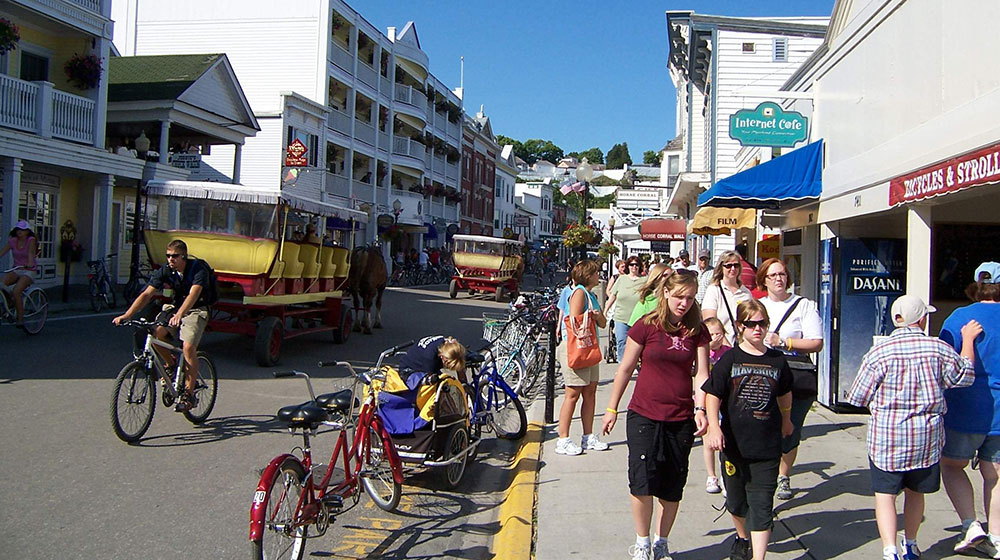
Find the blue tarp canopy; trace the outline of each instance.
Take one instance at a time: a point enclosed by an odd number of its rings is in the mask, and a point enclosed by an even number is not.
[[[698,197],[698,206],[742,208],[778,209],[789,204],[809,199],[818,199],[821,193],[821,183],[823,148],[823,141],[819,140],[792,152],[719,181]]]

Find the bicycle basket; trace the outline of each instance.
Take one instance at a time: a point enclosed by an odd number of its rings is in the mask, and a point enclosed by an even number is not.
[[[520,347],[527,335],[530,326],[520,320],[514,320],[510,327],[506,326],[513,321],[509,314],[483,313],[483,338],[491,342],[493,351],[498,354],[509,353]]]

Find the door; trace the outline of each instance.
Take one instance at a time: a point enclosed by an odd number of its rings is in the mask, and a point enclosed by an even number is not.
[[[39,253],[37,261],[39,269],[39,279],[50,279],[56,277],[56,266],[58,258],[58,247],[56,242],[58,237],[58,226],[56,222],[58,214],[58,188],[54,188],[45,186],[22,182],[21,186],[18,213],[18,218],[25,220],[29,223],[37,238],[39,247]]]

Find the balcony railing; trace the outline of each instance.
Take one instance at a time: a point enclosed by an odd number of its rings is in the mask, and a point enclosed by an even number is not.
[[[374,89],[378,87],[378,75],[374,69],[366,63],[360,60],[357,66],[356,74],[359,80],[370,86]]]
[[[337,66],[349,74],[353,74],[354,60],[352,55],[338,44],[331,40],[330,47],[330,60]]]
[[[332,194],[339,196],[348,197],[350,196],[350,190],[349,179],[343,176],[327,172],[326,188],[326,192]]]
[[[328,125],[335,130],[348,136],[351,134],[351,117],[348,115],[337,110],[331,110],[328,117]]]
[[[374,185],[357,180],[353,180],[353,196],[360,200],[367,200],[370,198]]]
[[[385,76],[379,75],[379,92],[384,95],[389,96],[391,91],[392,85],[392,80]]]
[[[402,102],[412,104],[411,100],[412,88],[413,87],[397,83],[395,85],[394,100]]]
[[[449,121],[447,123],[447,132],[448,136],[456,140],[460,139],[459,126],[456,124]]]
[[[458,171],[458,164],[448,164],[447,167],[446,177],[450,180],[457,182],[459,174]]]
[[[43,136],[90,144],[94,143],[94,116],[95,104],[93,100],[53,89],[52,84],[47,82],[28,82],[0,74],[0,125],[33,133]]]
[[[433,115],[433,123],[435,128],[439,130],[443,133],[446,133],[447,129],[447,117],[440,114],[435,111]]]
[[[414,89],[411,93],[411,98],[410,103],[415,106],[424,111],[426,111],[427,105],[427,97],[424,93]]]
[[[383,151],[388,152],[390,143],[390,138],[388,133],[379,132],[378,137],[378,148]]]
[[[355,120],[355,131],[354,135],[356,139],[360,140],[374,147],[375,145],[375,128],[371,125],[363,122],[359,120]]]
[[[101,0],[69,0],[70,3],[75,4],[93,12],[100,14],[101,13]]]
[[[422,161],[424,160],[425,149],[423,144],[409,138],[403,137],[394,137],[393,142],[393,153],[396,154],[408,156],[416,158]]]

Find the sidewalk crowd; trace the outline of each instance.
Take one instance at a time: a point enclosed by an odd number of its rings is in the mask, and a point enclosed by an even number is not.
[[[974,302],[951,313],[938,338],[926,335],[927,316],[936,310],[914,295],[899,296],[890,308],[895,330],[870,349],[845,400],[870,410],[865,447],[859,446],[857,423],[832,424],[832,414],[816,409],[817,375],[812,355],[823,349],[822,325],[815,302],[790,293],[788,269],[780,259],[768,259],[754,272],[741,253],[730,250],[713,270],[704,259],[693,266],[684,254],[673,264],[656,265],[643,277],[644,262],[634,257],[618,265],[619,277],[609,280],[606,306],[594,298],[598,265],[585,259],[575,264],[560,300],[562,341],[558,350],[566,385],[554,442],[546,443],[538,488],[537,558],[560,558],[559,547],[591,557],[629,557],[635,560],[698,558],[762,559],[799,550],[803,558],[866,557],[899,560],[922,558],[916,535],[925,518],[936,543],[922,557],[959,553],[1000,559],[1000,515],[1000,498],[996,495],[1000,448],[1000,304],[1000,263],[982,263],[966,292]],[[944,545],[948,514],[935,494],[942,480],[961,532],[952,548]],[[706,530],[704,512],[729,513],[737,537],[730,543],[725,530]],[[701,440],[706,485],[689,484],[691,450]],[[966,470],[977,461],[982,483],[984,524],[977,518],[975,493]],[[825,436],[804,446],[808,464],[795,466],[804,433],[815,438],[818,431]],[[574,516],[568,509],[592,495],[596,511]],[[615,518],[627,502],[635,540],[622,538],[628,524]],[[896,497],[903,492],[903,540],[897,541]],[[602,330],[613,340],[605,350],[606,365],[594,349]],[[624,441],[613,441],[618,416],[625,416]],[[578,406],[582,435],[578,441],[570,435]],[[785,518],[783,511],[805,505],[809,515]],[[725,497],[724,508],[706,507],[719,492]],[[814,525],[808,539],[796,527],[802,520]],[[594,432],[595,409],[607,406]],[[824,532],[822,548],[806,546]],[[670,552],[679,539],[690,552]],[[793,471],[808,485],[792,487]],[[875,496],[864,507],[856,495]],[[560,501],[550,514],[550,498]],[[839,530],[850,526],[850,539]],[[713,539],[707,547],[697,537]]]

